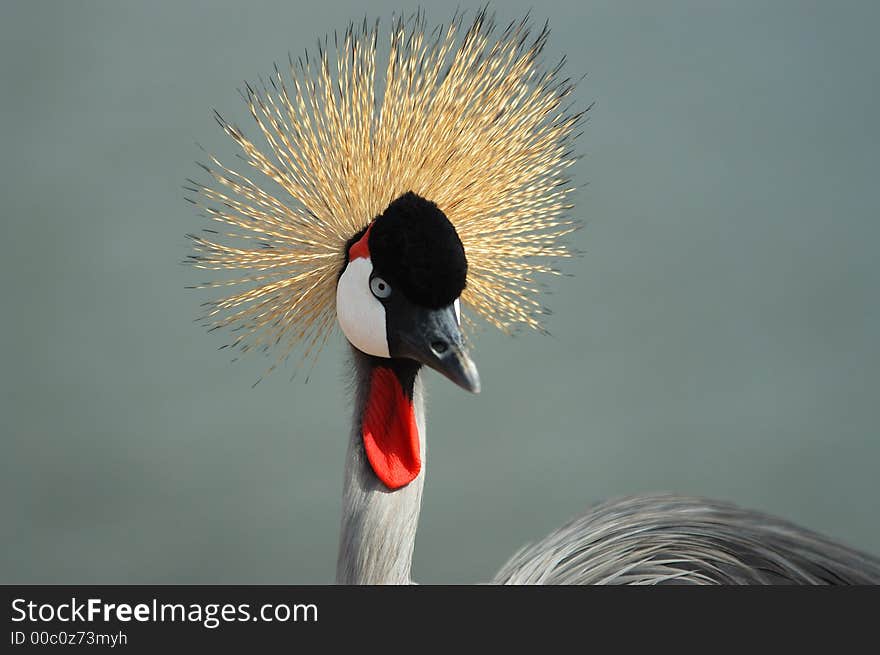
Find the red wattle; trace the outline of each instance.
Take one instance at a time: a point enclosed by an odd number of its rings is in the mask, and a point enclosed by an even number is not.
[[[378,478],[392,491],[411,483],[420,472],[421,464],[418,429],[412,402],[405,393],[397,376],[390,368],[377,367],[372,370],[369,393],[362,420],[362,432],[364,447],[371,466]]]

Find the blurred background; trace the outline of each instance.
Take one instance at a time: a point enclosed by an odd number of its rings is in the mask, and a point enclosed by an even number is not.
[[[577,214],[586,224],[574,240],[586,254],[565,268],[575,277],[552,281],[550,337],[480,332],[473,345],[485,392],[472,397],[430,371],[429,452],[425,498],[414,562],[414,579],[426,583],[486,581],[512,553],[602,498],[658,490],[713,496],[780,515],[866,550],[880,553],[880,439],[880,280],[878,191],[880,4],[869,2],[577,2],[543,2],[534,19],[551,19],[547,64],[566,54],[568,75],[586,77],[576,92],[580,107],[596,101],[579,143]],[[348,410],[342,336],[334,336],[306,385],[290,365],[251,388],[270,361],[256,354],[233,364],[218,348],[229,335],[207,334],[193,319],[207,294],[183,289],[204,275],[179,263],[190,250],[184,234],[207,225],[184,200],[184,178],[200,176],[198,142],[227,158],[235,150],[212,120],[211,107],[249,129],[249,116],[235,88],[353,19],[381,16],[384,36],[397,2],[285,2],[3,2],[0,30],[2,237],[0,420],[0,583],[323,583],[333,581]],[[534,2],[496,3],[500,23],[520,17]],[[459,2],[430,4],[429,23],[448,22]]]

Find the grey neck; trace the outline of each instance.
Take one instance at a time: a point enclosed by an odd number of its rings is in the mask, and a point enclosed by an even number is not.
[[[411,584],[411,565],[424,481],[426,453],[423,386],[420,373],[416,373],[413,394],[413,403],[419,434],[422,467],[418,476],[405,487],[391,491],[376,477],[365,455],[361,431],[361,419],[368,396],[371,368],[371,358],[352,348],[354,416],[346,457],[341,528],[336,577],[337,584]]]

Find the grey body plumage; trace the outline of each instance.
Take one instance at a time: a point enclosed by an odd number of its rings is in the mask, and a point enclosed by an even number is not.
[[[811,531],[769,515],[714,500],[664,494],[635,496],[601,503],[533,545],[523,548],[504,565],[492,581],[498,584],[880,584],[880,559],[857,551]]]

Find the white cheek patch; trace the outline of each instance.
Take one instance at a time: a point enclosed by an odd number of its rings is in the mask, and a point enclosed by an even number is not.
[[[372,264],[369,258],[360,257],[350,261],[337,283],[336,300],[337,318],[343,332],[352,345],[363,352],[371,355],[388,358],[390,356],[388,347],[385,309],[381,302],[370,291],[370,276],[372,272]]]
[[[458,324],[461,325],[461,315],[460,302],[460,298],[456,298],[453,304]]]

